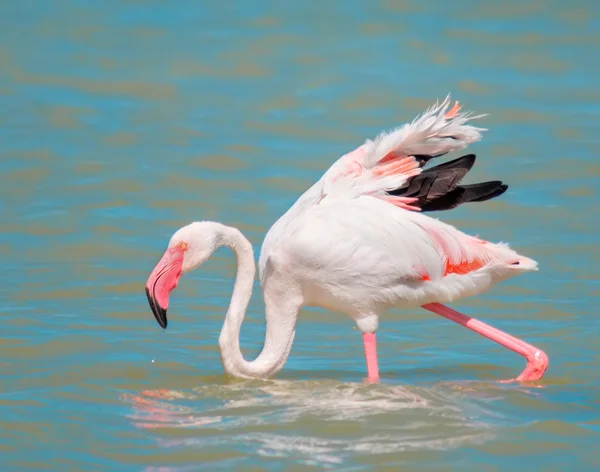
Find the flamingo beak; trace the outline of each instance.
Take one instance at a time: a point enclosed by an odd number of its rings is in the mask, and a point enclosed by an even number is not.
[[[149,276],[145,288],[146,294],[152,311],[159,325],[164,329],[167,327],[167,311],[170,292],[177,286],[182,270],[184,255],[187,245],[181,245],[169,248],[165,253]]]

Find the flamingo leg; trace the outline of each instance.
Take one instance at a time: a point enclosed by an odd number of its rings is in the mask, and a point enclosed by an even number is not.
[[[531,381],[538,380],[542,378],[548,366],[548,356],[540,349],[476,319],[469,317],[439,303],[432,303],[421,306],[424,308],[461,325],[525,357],[527,361],[526,369],[514,380],[519,381]]]
[[[375,382],[379,381],[379,375],[377,355],[376,348],[376,336],[374,332],[372,333],[362,333],[363,339],[368,375],[367,381],[371,382]]]

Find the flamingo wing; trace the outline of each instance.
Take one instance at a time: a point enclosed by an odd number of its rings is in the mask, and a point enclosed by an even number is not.
[[[461,112],[457,102],[449,111],[450,96],[445,101],[430,108],[410,123],[388,133],[382,133],[374,140],[368,140],[362,146],[340,158],[322,177],[321,199],[331,196],[351,198],[361,195],[371,195],[408,210],[429,211],[451,209],[462,203],[484,201],[506,192],[507,186],[498,180],[468,185],[459,185],[461,180],[474,164],[476,156],[472,154],[427,169],[423,169],[429,161],[453,151],[462,149],[480,139],[483,129],[467,124],[478,117],[468,112]]]
[[[459,150],[480,139],[483,128],[474,127],[468,122],[480,117],[467,112],[461,112],[457,104],[450,109],[450,96],[440,104],[436,104],[412,121],[388,133],[382,133],[374,140],[368,140],[360,147],[338,159],[323,175],[319,180],[303,193],[287,212],[279,218],[267,233],[262,246],[259,259],[259,274],[262,282],[266,263],[274,247],[291,225],[308,211],[325,200],[350,200],[369,195],[407,210],[420,211],[446,210],[466,202],[483,201],[502,194],[508,186],[498,181],[461,186],[460,182],[475,162],[475,155],[469,155],[431,168],[423,169],[429,161],[452,151]]]

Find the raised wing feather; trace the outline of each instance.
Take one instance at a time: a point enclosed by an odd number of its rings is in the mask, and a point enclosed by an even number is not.
[[[480,132],[484,129],[471,126],[468,122],[479,117],[467,112],[460,112],[458,104],[449,111],[450,96],[440,104],[436,104],[414,120],[390,132],[383,133],[373,140],[367,140],[361,147],[339,159],[324,175],[324,193],[332,195],[351,195],[368,194],[383,197],[387,196],[387,192],[403,186],[409,178],[421,174],[421,169],[429,159],[443,155],[449,152],[462,149],[481,138]]]

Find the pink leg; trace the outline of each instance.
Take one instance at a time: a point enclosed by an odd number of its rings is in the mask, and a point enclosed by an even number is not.
[[[368,378],[367,380],[370,382],[375,382],[379,381],[379,376],[377,356],[376,347],[376,337],[375,333],[362,333],[363,338],[365,354],[367,366]]]
[[[520,381],[529,381],[538,380],[542,378],[548,366],[548,357],[543,351],[529,344],[473,318],[469,317],[439,303],[432,303],[421,306],[424,308],[461,325],[515,352],[521,355],[527,359],[527,365],[525,369],[515,380]]]

